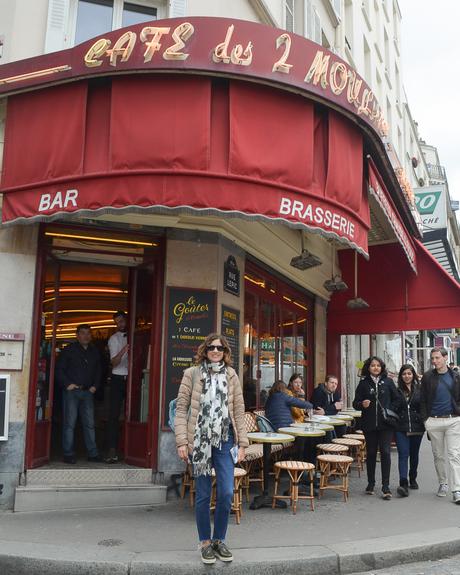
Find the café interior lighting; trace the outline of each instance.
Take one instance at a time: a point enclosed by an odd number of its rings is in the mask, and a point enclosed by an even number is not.
[[[340,274],[334,274],[335,268],[335,252],[334,245],[335,244],[331,243],[332,253],[331,262],[332,260],[332,278],[325,281],[323,285],[326,290],[330,292],[337,292],[344,291],[348,289],[348,285],[344,282]]]
[[[98,236],[89,236],[77,234],[62,233],[54,232],[45,232],[46,237],[47,236],[59,238],[72,239],[104,242],[111,243],[127,245],[131,245],[152,247],[157,247],[159,244],[152,242],[148,242],[133,240],[127,240],[116,238],[110,238]]]
[[[304,246],[304,238],[303,233],[304,232],[300,231],[301,239],[301,252],[299,256],[295,256],[291,259],[290,264],[291,266],[303,271],[304,270],[321,265],[322,265],[322,260],[317,256],[308,251]]]
[[[354,280],[354,298],[347,301],[347,307],[352,310],[369,308],[370,307],[368,303],[357,295],[358,281],[358,270],[357,253],[355,250],[354,259],[354,264],[355,269]]]

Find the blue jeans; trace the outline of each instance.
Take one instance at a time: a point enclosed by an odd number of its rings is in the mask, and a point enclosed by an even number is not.
[[[94,396],[90,391],[73,389],[72,391],[64,390],[63,395],[63,450],[64,456],[74,456],[74,432],[78,415],[79,414],[83,430],[85,444],[89,457],[94,457],[98,456],[98,451],[95,439],[94,412]]]
[[[398,462],[400,481],[407,481],[408,475],[408,459],[410,462],[409,480],[415,480],[417,476],[417,472],[419,457],[419,451],[423,435],[413,435],[409,436],[404,432],[396,432],[396,441],[398,453]]]
[[[234,434],[230,431],[228,441],[222,444],[220,449],[212,447],[212,465],[216,471],[217,495],[216,506],[214,514],[214,533],[213,540],[225,540],[230,511],[233,497],[234,473],[234,465],[230,450],[234,444]],[[196,499],[195,510],[196,522],[200,541],[206,541],[211,539],[210,504],[212,485],[212,477],[209,475],[202,475],[195,478]]]

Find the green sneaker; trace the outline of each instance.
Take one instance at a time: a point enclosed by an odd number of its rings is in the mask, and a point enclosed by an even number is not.
[[[203,563],[206,564],[214,564],[216,561],[216,556],[213,549],[213,544],[209,544],[201,547],[201,558]]]
[[[224,542],[218,540],[214,541],[212,545],[214,553],[220,560],[225,562],[229,562],[233,560],[233,556],[231,552],[225,544]]]

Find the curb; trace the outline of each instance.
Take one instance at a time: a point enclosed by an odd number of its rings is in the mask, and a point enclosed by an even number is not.
[[[219,561],[215,565],[205,566],[199,560],[197,551],[184,550],[155,553],[149,552],[136,553],[127,551],[99,549],[87,545],[75,547],[35,543],[0,540],[0,572],[4,575],[100,575],[173,575],[199,575],[225,571],[227,575],[252,575],[256,573],[263,575],[285,575],[289,574],[316,575],[341,575],[391,567],[395,565],[442,558],[460,553],[460,528],[446,528],[386,537],[319,546],[309,546],[257,548],[234,548],[235,562],[225,564]]]

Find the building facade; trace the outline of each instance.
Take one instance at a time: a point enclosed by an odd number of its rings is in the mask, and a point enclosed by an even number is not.
[[[129,313],[130,374],[120,447],[127,463],[164,475],[180,470],[168,421],[168,407],[200,341],[213,329],[225,333],[231,342],[248,409],[261,408],[273,381],[301,372],[309,394],[328,372],[341,371],[343,335],[368,338],[382,325],[382,334],[426,327],[458,313],[458,288],[441,277],[445,305],[433,316],[418,310],[430,308],[432,293],[421,292],[416,277],[433,278],[433,262],[423,249],[413,195],[397,161],[399,146],[404,146],[404,108],[392,86],[401,86],[398,40],[400,15],[397,3],[315,2],[249,0],[232,2],[85,0],[40,0],[33,4],[20,0],[0,4],[1,39],[0,98],[2,157],[0,256],[5,272],[0,294],[5,304],[0,312],[4,361],[0,366],[10,383],[8,438],[0,444],[1,507],[12,507],[15,488],[31,470],[57,462],[61,456],[61,390],[54,374],[61,348],[72,340],[78,323],[90,323],[102,356],[113,328],[111,314],[121,308]],[[107,413],[108,371],[95,407],[99,446],[104,447]],[[397,273],[394,289],[388,289],[384,279]]]

